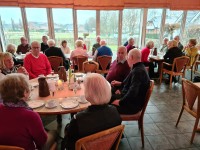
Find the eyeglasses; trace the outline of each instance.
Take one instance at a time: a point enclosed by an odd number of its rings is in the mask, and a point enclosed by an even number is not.
[[[32,49],[40,49],[40,47],[32,47]]]

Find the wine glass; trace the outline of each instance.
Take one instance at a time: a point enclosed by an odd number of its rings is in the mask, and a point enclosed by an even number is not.
[[[51,73],[52,76],[54,76],[54,70],[52,70]]]
[[[48,82],[49,90],[52,96],[53,98],[56,90],[56,88],[55,81],[53,80],[49,80]]]
[[[77,78],[77,82],[80,88],[81,80],[80,78],[79,78]]]
[[[75,94],[76,97],[77,90],[78,86],[77,88],[77,83],[75,81],[73,87],[73,91]]]

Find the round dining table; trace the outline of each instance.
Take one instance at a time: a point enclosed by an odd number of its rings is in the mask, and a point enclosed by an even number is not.
[[[67,83],[64,83],[63,85],[63,89],[59,90],[58,89],[53,93],[55,94],[50,93],[50,95],[45,97],[40,97],[39,94],[39,88],[38,79],[33,79],[28,81],[31,86],[32,90],[31,89],[30,100],[26,103],[30,104],[28,103],[36,101],[40,101],[44,104],[37,108],[34,108],[33,110],[41,115],[54,115],[63,114],[76,113],[80,111],[84,110],[89,106],[91,105],[89,101],[88,103],[87,101],[83,103],[77,102],[79,104],[75,107],[71,108],[66,108],[62,107],[62,102],[65,101],[72,99],[74,97],[79,98],[80,96],[84,96],[84,87],[82,83],[80,84],[80,88],[78,89],[76,93],[72,90],[70,90]],[[56,107],[50,108],[46,107],[46,105],[49,101],[53,101],[52,100],[56,103]],[[56,80],[55,82],[57,82]]]

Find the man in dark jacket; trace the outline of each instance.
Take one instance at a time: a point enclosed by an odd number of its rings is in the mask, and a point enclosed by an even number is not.
[[[57,47],[55,47],[55,41],[53,39],[49,39],[51,40],[48,40],[47,45],[48,43],[49,48],[45,50],[45,54],[47,57],[54,56],[62,57],[63,59],[63,64],[68,71],[69,66],[69,62],[65,57],[61,49]]]
[[[121,91],[117,90],[112,96],[111,100],[112,104],[116,106],[119,113],[122,114],[134,114],[140,111],[143,107],[145,101],[145,97],[148,89],[150,85],[150,79],[146,70],[145,67],[141,61],[141,54],[140,50],[136,49],[132,49],[134,50],[129,51],[128,58],[128,63],[130,67],[132,67],[131,71],[127,77],[123,82],[115,81],[115,80],[111,82],[112,87],[113,86],[122,86],[122,90]]]

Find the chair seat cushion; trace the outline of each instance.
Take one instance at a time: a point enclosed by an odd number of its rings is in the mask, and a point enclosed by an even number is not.
[[[141,115],[141,111],[138,112],[138,113],[130,115],[124,114],[120,114],[121,117],[123,121],[135,120],[139,120],[139,119]]]

